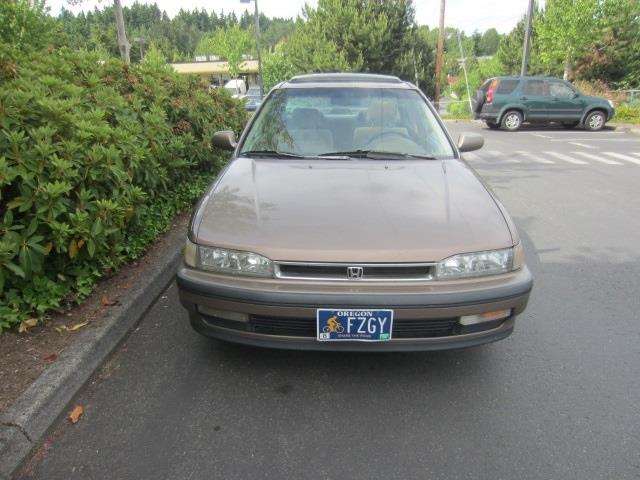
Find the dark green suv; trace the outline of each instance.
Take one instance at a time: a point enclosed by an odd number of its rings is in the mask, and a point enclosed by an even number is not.
[[[596,131],[602,129],[607,121],[611,119],[614,113],[614,106],[612,102],[600,97],[589,96],[580,92],[570,83],[558,78],[537,77],[498,77],[487,80],[477,92],[472,100],[475,118],[484,120],[490,128],[502,128],[509,131],[517,131],[524,122],[533,123],[544,123],[557,122],[569,129],[582,124],[586,130]]]

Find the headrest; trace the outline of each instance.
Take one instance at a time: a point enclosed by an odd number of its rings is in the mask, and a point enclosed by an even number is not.
[[[318,110],[314,108],[297,108],[292,113],[292,127],[296,129],[317,129],[322,125],[323,117],[322,113]]]
[[[369,107],[367,113],[367,123],[372,126],[393,124],[397,121],[398,115],[398,111],[397,104],[389,101],[373,102]]]

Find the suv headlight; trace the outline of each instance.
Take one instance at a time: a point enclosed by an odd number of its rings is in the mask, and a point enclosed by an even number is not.
[[[611,107],[611,108],[615,108],[615,105],[613,101],[612,100],[608,100],[608,102]]]
[[[250,252],[233,250],[215,247],[211,247],[196,245],[188,240],[185,249],[185,263],[190,267],[221,273],[258,276],[263,277],[273,277],[273,268],[271,260],[263,256]]]
[[[511,248],[462,254],[452,256],[443,260],[436,265],[436,279],[441,280],[475,277],[504,273],[519,269],[522,265],[523,253],[521,243]]]

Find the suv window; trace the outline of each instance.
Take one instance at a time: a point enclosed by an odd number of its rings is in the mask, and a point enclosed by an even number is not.
[[[496,94],[509,94],[513,92],[519,84],[519,80],[515,79],[504,79],[506,80],[501,80],[496,90]]]
[[[556,97],[574,97],[574,90],[564,83],[559,81],[549,81],[549,87],[550,95]]]
[[[544,96],[549,94],[546,87],[546,82],[543,80],[528,80],[525,84],[524,91],[523,93],[527,95]]]

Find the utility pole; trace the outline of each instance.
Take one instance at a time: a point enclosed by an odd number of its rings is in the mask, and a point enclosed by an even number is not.
[[[534,0],[529,0],[527,16],[527,21],[524,42],[522,63],[521,70],[521,76],[523,77],[527,75],[529,59],[530,49],[530,42],[532,23]]]
[[[473,112],[473,108],[471,98],[466,66],[466,60],[463,48],[460,31],[458,29],[457,34],[462,64],[464,74],[467,94],[470,110],[470,112]]]
[[[258,61],[259,75],[259,82],[260,94],[262,98],[264,96],[263,85],[262,65],[261,61],[260,44],[260,30],[259,19],[258,0],[254,0],[255,8],[255,14],[256,36],[256,44]]]
[[[240,3],[249,3],[252,1],[254,2],[255,10],[255,19],[256,39],[256,43],[259,75],[258,73],[258,80],[261,98],[264,96],[263,84],[262,69],[261,57],[260,48],[260,32],[259,17],[258,0],[240,0]]]
[[[120,0],[114,0],[114,13],[117,29],[117,38],[118,46],[122,59],[126,64],[130,64],[130,45],[127,39],[126,34],[123,16],[123,12],[122,7]]]
[[[445,4],[445,0],[440,0],[440,11],[439,28],[437,44],[436,60],[435,83],[435,93],[434,104],[436,111],[439,111],[440,83],[441,72],[443,64],[444,35]]]

